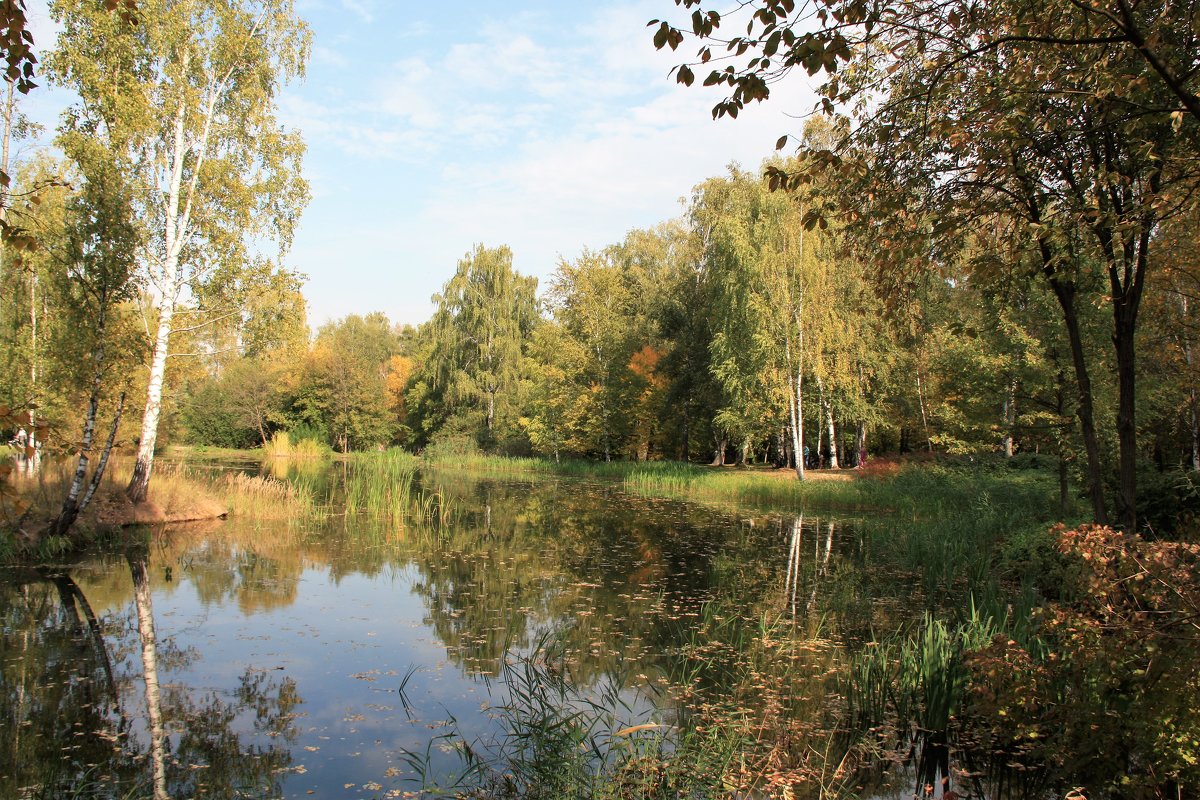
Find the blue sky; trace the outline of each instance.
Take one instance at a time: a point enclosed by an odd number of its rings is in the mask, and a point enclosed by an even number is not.
[[[677,87],[667,71],[696,46],[686,42],[677,55],[654,51],[648,20],[680,14],[671,0],[462,2],[451,5],[380,0],[297,0],[298,10],[313,29],[313,51],[305,81],[288,87],[281,98],[280,120],[302,132],[309,148],[304,167],[313,192],[288,262],[306,276],[311,326],[349,314],[383,310],[394,322],[420,323],[432,313],[431,299],[474,243],[511,246],[516,269],[545,283],[560,259],[622,240],[627,231],[678,216],[690,188],[733,161],[756,166],[783,133],[797,133],[813,101],[800,77],[780,85],[773,100],[732,120],[712,121],[710,108],[723,94],[714,90]],[[32,116],[52,123],[65,98],[38,89],[27,106]],[[41,1],[30,4],[39,49],[53,40]]]

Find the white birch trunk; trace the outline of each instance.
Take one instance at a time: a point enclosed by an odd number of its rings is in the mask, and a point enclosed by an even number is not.
[[[922,420],[923,430],[928,451],[933,453],[933,445],[929,433],[928,422],[924,398],[924,392],[921,375],[920,367],[918,366],[916,373],[916,385],[918,396],[919,408]]]
[[[830,458],[828,467],[831,469],[839,469],[838,445],[834,418],[832,411],[832,405],[826,402],[825,407],[825,413],[828,432]]]
[[[792,353],[790,337],[785,342],[785,357],[788,369],[789,405],[789,418],[796,472],[798,480],[805,480],[804,448],[803,391],[803,358],[804,354],[803,299],[802,294],[793,311],[793,320],[797,331],[796,354]]]
[[[1016,382],[1013,378],[1007,383],[1003,407],[1004,425],[1005,429],[1002,444],[1005,457],[1010,459],[1014,454],[1014,444],[1013,429],[1016,419],[1015,400]]]
[[[37,396],[38,378],[38,346],[37,324],[38,320],[37,307],[37,293],[38,277],[36,271],[32,271],[30,278],[30,349],[29,364],[31,385],[30,390],[30,400],[35,401]],[[30,447],[36,447],[37,436],[35,403],[31,402],[28,413],[30,425]]]
[[[160,293],[156,305],[159,316],[140,437],[133,474],[126,492],[132,502],[146,501],[152,472],[158,425],[160,418],[166,365],[176,303],[183,286],[183,276],[179,256],[186,237],[192,194],[195,188],[195,174],[189,184],[189,194],[182,216],[180,214],[184,161],[190,149],[186,139],[186,109],[181,101],[175,117],[174,138],[171,156],[171,169],[164,223],[164,248],[161,261],[152,272],[152,279]]]
[[[150,748],[153,782],[153,800],[170,800],[167,790],[165,767],[166,763],[167,739],[162,716],[160,690],[157,669],[157,653],[153,614],[152,600],[145,559],[130,556],[129,561],[135,592],[135,601],[139,632],[150,738]]]
[[[160,304],[158,329],[150,372],[147,395],[134,471],[126,493],[135,502],[144,502],[148,491],[153,465],[158,426],[161,413],[166,364],[174,310],[174,303],[164,298]]]

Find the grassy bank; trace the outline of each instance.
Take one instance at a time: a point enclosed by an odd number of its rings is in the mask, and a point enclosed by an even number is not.
[[[1054,479],[1047,471],[1010,469],[992,464],[949,464],[918,462],[860,472],[853,470],[809,472],[809,480],[799,481],[791,471],[754,468],[712,467],[676,462],[600,462],[475,455],[422,457],[421,466],[436,470],[459,471],[492,476],[552,475],[622,481],[628,491],[647,496],[798,511],[806,510],[877,512],[913,519],[926,519],[973,512],[986,507],[1016,507],[1048,521],[1059,516]]]
[[[8,509],[2,522],[8,534],[0,537],[0,562],[45,562],[107,538],[122,527],[210,519],[224,515],[229,509],[223,487],[216,486],[205,476],[194,474],[183,464],[167,462],[156,463],[150,493],[146,503],[134,505],[123,493],[132,473],[134,459],[129,456],[113,456],[91,502],[68,536],[52,536],[44,533],[60,512],[76,469],[75,459],[47,458],[41,460],[34,474],[17,474],[10,476],[11,486],[19,505]]]

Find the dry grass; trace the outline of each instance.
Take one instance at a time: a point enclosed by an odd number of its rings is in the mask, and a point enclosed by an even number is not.
[[[129,457],[113,456],[91,505],[78,523],[85,528],[119,527],[131,525],[179,522],[217,518],[225,515],[228,510],[224,502],[215,497],[206,483],[190,475],[178,465],[163,463],[156,464],[147,502],[134,505],[125,495],[124,489],[132,473],[133,459]],[[74,474],[76,463],[73,459],[44,459],[35,475],[15,473],[12,479],[14,488],[21,502],[31,507],[24,526],[26,530],[43,530],[59,513]]]
[[[223,485],[231,513],[235,516],[264,520],[285,520],[290,522],[320,518],[322,511],[307,488],[273,477],[248,475],[243,473],[235,473],[224,476]]]

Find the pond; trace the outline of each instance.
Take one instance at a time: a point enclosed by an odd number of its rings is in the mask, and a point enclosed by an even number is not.
[[[912,616],[912,584],[866,547],[855,520],[717,508],[635,496],[617,484],[573,478],[491,479],[456,473],[417,474],[413,479],[414,514],[384,517],[335,505],[314,518],[244,518],[150,531],[143,546],[91,556],[56,568],[0,570],[0,623],[3,627],[0,796],[17,798],[154,796],[189,797],[400,797],[427,784],[449,784],[464,771],[464,752],[483,747],[508,725],[513,692],[604,712],[606,726],[668,732],[688,713],[695,686],[720,680],[719,666],[731,657],[714,643],[762,643],[781,619],[811,645],[792,656],[814,679],[813,713],[820,716],[824,681],[840,655]],[[346,465],[338,465],[288,477],[321,497],[345,498]],[[566,695],[528,684],[547,675],[565,677]]]

